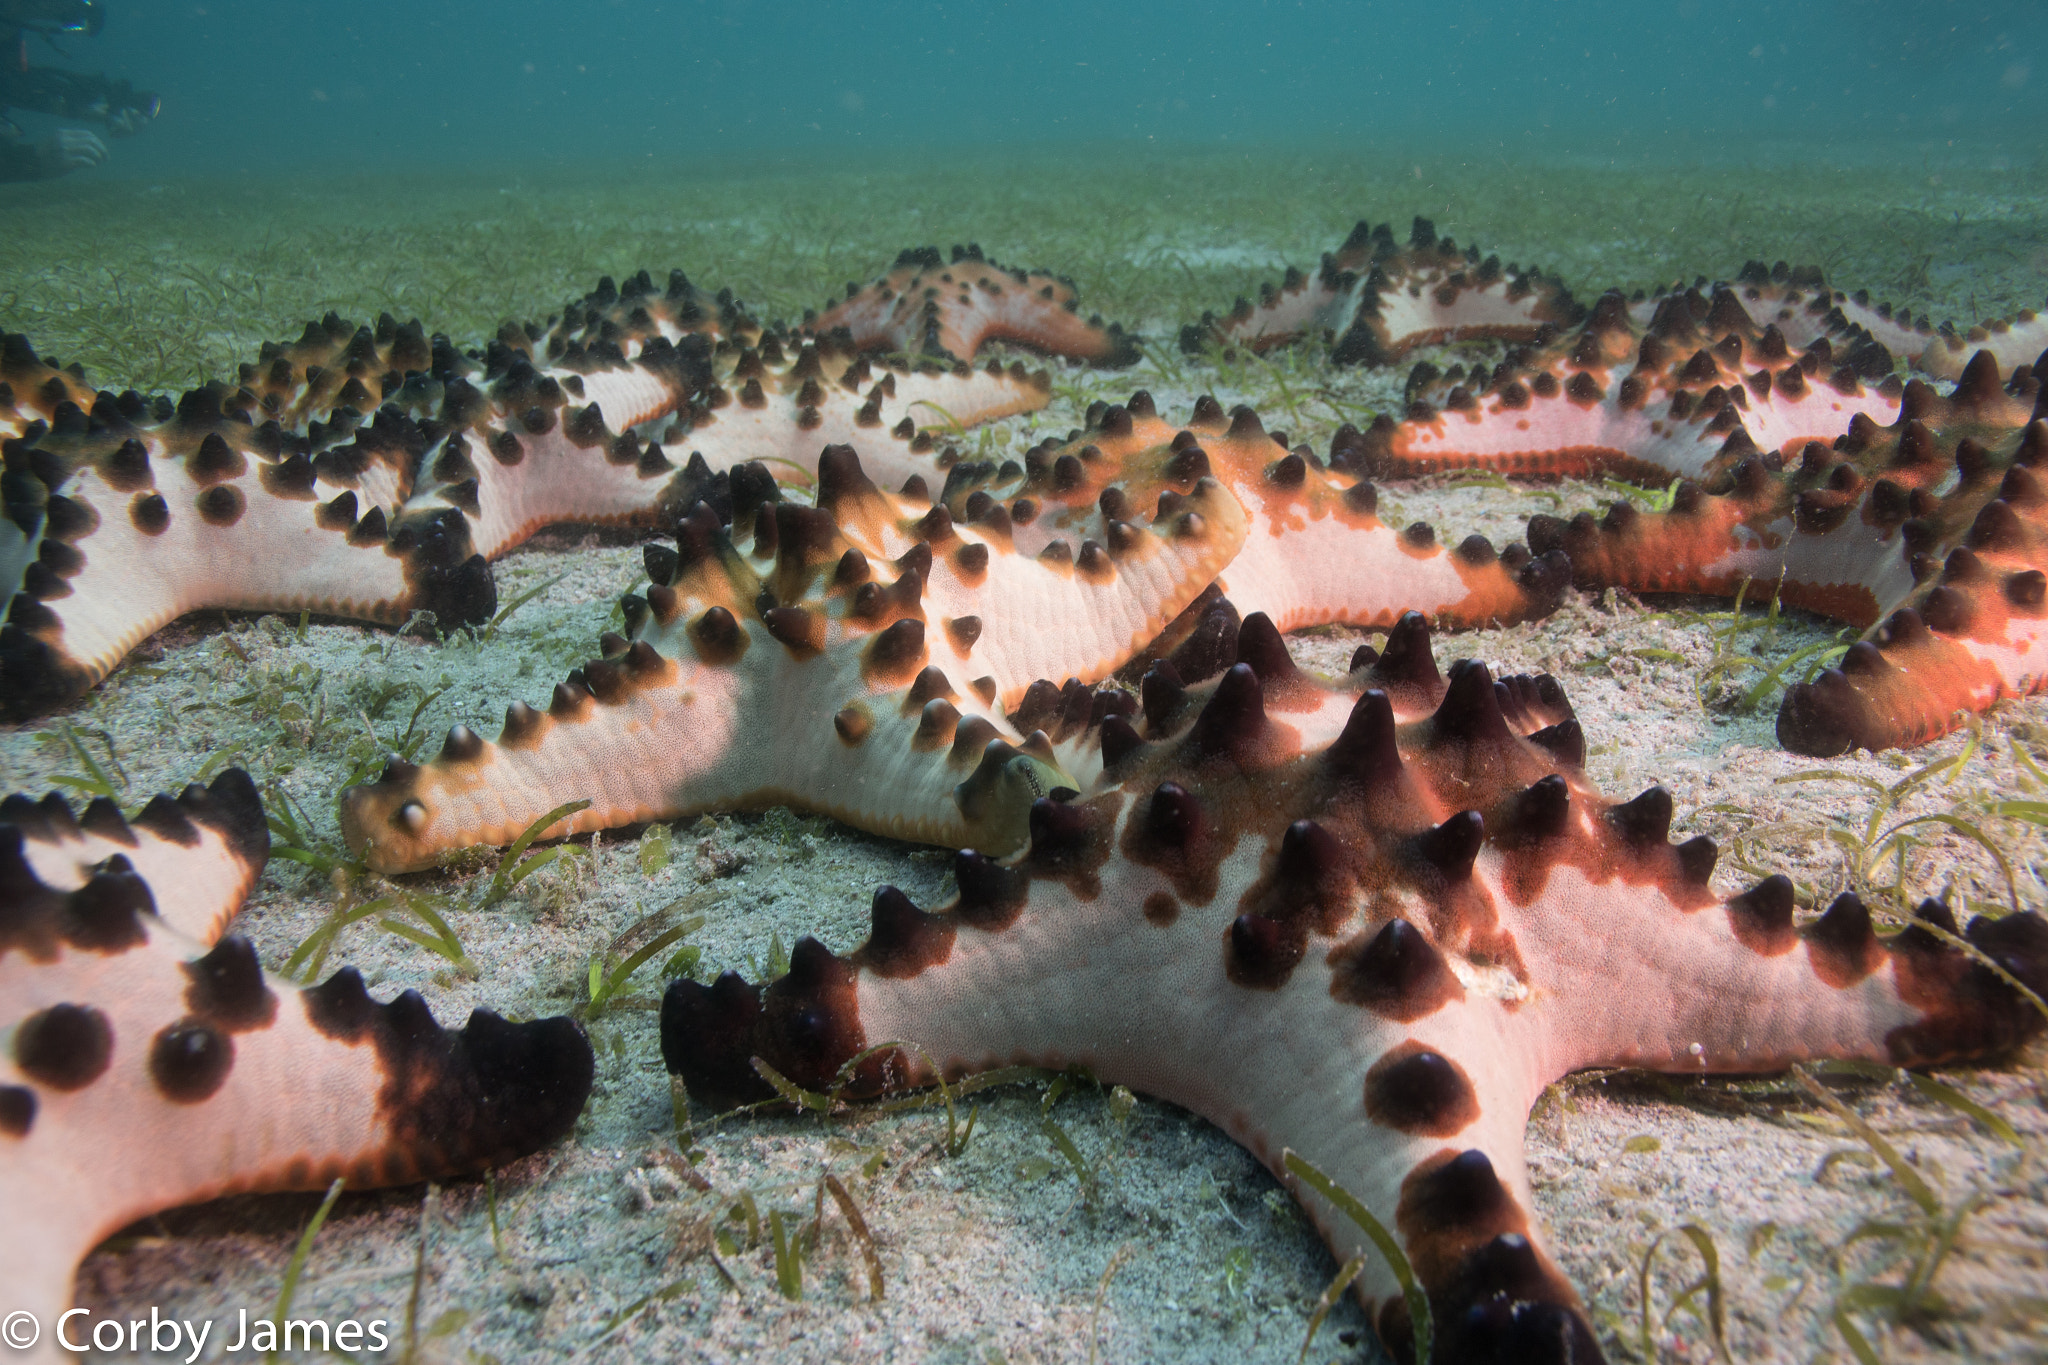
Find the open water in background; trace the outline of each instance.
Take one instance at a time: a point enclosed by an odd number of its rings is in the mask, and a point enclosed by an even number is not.
[[[1391,148],[1405,143],[1544,159],[1562,154],[1724,165],[1778,144],[1835,146],[1854,159],[1927,148],[1964,161],[2035,160],[2048,141],[2048,5],[2036,0],[1627,0],[1440,0],[1436,3],[1331,3],[1326,0],[877,0],[859,5],[828,0],[108,0],[105,32],[63,40],[64,58],[33,42],[30,59],[118,73],[163,96],[163,116],[91,177],[236,176],[602,163],[729,156],[751,160],[988,147],[988,156],[1069,146]]]

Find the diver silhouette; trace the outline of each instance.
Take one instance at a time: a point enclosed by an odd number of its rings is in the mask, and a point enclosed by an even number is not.
[[[104,161],[109,151],[100,136],[87,128],[61,127],[36,139],[6,117],[9,110],[29,110],[67,120],[88,120],[101,124],[110,136],[130,136],[156,116],[161,102],[155,94],[135,89],[127,80],[29,64],[30,34],[50,40],[59,34],[100,32],[105,14],[99,0],[0,0],[0,182],[54,178]]]

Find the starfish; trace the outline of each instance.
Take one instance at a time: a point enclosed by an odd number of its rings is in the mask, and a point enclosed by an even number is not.
[[[1360,689],[1384,691],[1397,722],[1405,724],[1432,715],[1444,701],[1451,684],[1436,663],[1429,622],[1420,612],[1407,612],[1390,626],[1379,648],[1360,644],[1354,651],[1342,687],[1296,667],[1278,625],[1263,611],[1240,618],[1234,604],[1222,598],[1214,603],[1214,614],[1231,623],[1200,650],[1181,649],[1146,668],[1137,696],[1112,687],[1091,687],[1072,679],[1061,689],[1037,682],[1011,718],[1014,724],[1042,727],[1077,792],[1094,790],[1108,763],[1142,743],[1137,724],[1185,710],[1188,687],[1218,676],[1234,664],[1248,665],[1276,708],[1284,700],[1287,720],[1305,748],[1318,748],[1336,740],[1348,726]],[[1516,675],[1500,678],[1495,698],[1510,729],[1566,763],[1583,766],[1585,736],[1562,689],[1552,677]]]
[[[489,618],[496,597],[484,559],[472,551],[464,516],[452,508],[401,521],[388,514],[411,480],[404,422],[383,419],[353,434],[347,445],[320,450],[272,420],[255,426],[248,405],[224,406],[232,395],[210,386],[188,393],[173,412],[133,395],[91,400],[93,417],[69,398],[56,402],[48,419],[14,404],[0,415],[7,470],[7,621],[0,629],[0,718],[21,720],[69,702],[103,677],[128,650],[163,623],[200,606],[315,611],[399,624],[420,609],[450,623]],[[358,490],[374,503],[362,511]]]
[[[717,360],[718,382],[669,427],[662,441],[690,451],[690,468],[715,472],[758,460],[789,481],[802,483],[816,474],[819,452],[829,446],[857,444],[877,479],[893,486],[931,473],[939,428],[958,430],[1042,408],[1051,396],[1048,375],[992,360],[978,369],[963,362],[873,362],[853,351],[840,332],[812,341],[790,340],[797,349],[792,360],[773,336]]]
[[[990,334],[983,328],[961,355],[913,354],[907,361],[890,334],[811,325],[799,332],[761,325],[724,292],[706,297],[677,270],[661,294],[645,271],[620,286],[608,278],[565,312],[545,335],[522,338],[518,328],[504,329],[483,358],[492,370],[517,367],[522,354],[546,355],[550,363],[626,363],[650,345],[677,344],[687,335],[703,334],[713,341],[708,381],[661,415],[673,418],[664,426],[647,409],[630,409],[603,438],[609,450],[629,428],[714,472],[759,459],[798,479],[814,472],[818,452],[826,445],[859,441],[877,474],[892,483],[924,470],[923,456],[937,448],[927,427],[966,427],[1043,407],[1051,389],[1045,375],[991,361],[977,372],[967,363]],[[652,508],[629,492],[622,500],[644,524],[663,524],[691,505],[687,496],[670,491]],[[952,331],[966,324],[950,299],[935,303]],[[553,501],[586,497],[565,478]],[[636,446],[636,455],[618,461],[631,466],[647,454]],[[1082,352],[1095,349],[1086,338],[1076,338]],[[618,515],[578,518],[619,521]]]
[[[1192,355],[1212,342],[1257,353],[1312,337],[1333,337],[1332,360],[1338,364],[1388,365],[1419,346],[1464,339],[1534,340],[1578,320],[1584,310],[1558,281],[1468,249],[1461,252],[1451,238],[1438,238],[1432,220],[1417,216],[1406,248],[1397,247],[1390,226],[1360,220],[1336,252],[1326,254],[1313,277],[1290,267],[1280,286],[1263,286],[1257,306],[1241,296],[1227,316],[1205,313],[1200,322],[1181,329],[1180,346]]]
[[[782,501],[765,467],[744,467],[728,480],[734,535],[703,502],[676,526],[677,548],[648,547],[649,591],[624,602],[629,636],[608,637],[603,656],[558,685],[546,713],[515,702],[495,745],[458,725],[431,764],[392,763],[378,781],[343,793],[342,825],[349,844],[384,872],[421,868],[470,843],[510,843],[530,822],[566,802],[589,796],[590,806],[548,827],[552,836],[713,810],[790,804],[898,838],[955,846],[1018,847],[1031,799],[1069,785],[1042,738],[1013,732],[1001,711],[1041,675],[1102,677],[1163,630],[1230,560],[1245,538],[1243,510],[1213,479],[1189,479],[1187,494],[1144,526],[1117,519],[1077,551],[1063,542],[1031,557],[1004,539],[955,522],[927,497],[888,495],[868,480],[853,449],[839,445],[821,455],[815,508]]]
[[[2038,490],[2026,468],[2037,457],[2021,431],[2039,414],[2039,382],[2024,364],[2003,382],[1995,353],[1980,350],[1945,397],[1921,380],[1900,384],[1882,347],[1843,324],[1831,329],[1850,341],[1844,352],[1798,303],[1800,273],[1747,268],[1743,286],[1662,293],[1647,316],[1615,290],[1603,295],[1575,330],[1487,368],[1416,366],[1405,420],[1380,416],[1364,434],[1346,427],[1332,441],[1330,465],[1385,478],[1476,466],[1536,477],[1609,475],[1677,484],[1668,514],[1617,503],[1603,520],[1535,518],[1528,534],[1532,550],[1569,557],[1577,587],[1734,595],[1746,583],[1777,583],[1779,600],[1865,627],[1891,616],[1875,640],[1856,644],[1841,665],[1786,691],[1778,734],[1789,749],[1820,755],[1925,743],[2003,698],[2033,693],[2048,661],[2036,632],[2039,575],[2048,565],[2033,527]],[[1796,352],[1781,327],[1812,338]],[[1959,465],[1963,480],[1951,488],[1940,476]]]
[[[1888,352],[1867,342],[1842,353],[1824,336],[1796,351],[1776,321],[1759,324],[1732,290],[1716,287],[1709,296],[1696,290],[1665,296],[1648,319],[1639,323],[1619,291],[1605,293],[1577,328],[1537,350],[1515,353],[1492,369],[1418,365],[1409,382],[1410,405],[1403,421],[1381,414],[1355,442],[1346,437],[1349,461],[1370,477],[1405,477],[1479,465],[1515,475],[1586,477],[1609,474],[1643,481],[1709,477],[1756,451],[1796,451],[1808,440],[1833,438],[1858,414],[1884,423],[1895,419],[1903,394]]]
[[[1416,428],[1563,421],[1652,384],[1665,431],[1569,428],[1575,472],[1666,477],[1666,435],[1697,475],[1672,511],[1532,524],[1530,551],[1380,524],[1372,484],[1459,455],[1443,440],[1403,467],[1376,432],[1339,434],[1326,458],[1211,398],[1175,425],[1141,391],[1005,467],[946,449],[941,431],[1047,403],[1047,379],[973,357],[1002,315],[1094,337],[1052,282],[924,252],[829,325],[769,326],[681,279],[608,281],[543,325],[510,327],[468,353],[412,324],[323,321],[223,384],[173,403],[104,393],[16,344],[0,350],[11,443],[0,547],[52,617],[75,606],[99,548],[65,479],[134,438],[174,482],[214,436],[249,467],[225,482],[253,501],[296,455],[354,496],[344,540],[376,511],[390,541],[414,526],[442,536],[448,574],[487,562],[554,516],[667,529],[622,628],[540,708],[514,705],[495,744],[457,725],[433,762],[397,765],[349,797],[349,842],[381,871],[424,866],[461,843],[502,841],[576,796],[594,804],[546,833],[784,801],[909,838],[956,846],[957,901],[930,915],[884,892],[867,947],[843,960],[807,943],[782,982],[675,988],[664,1043],[694,1090],[764,1095],[755,1055],[809,1086],[867,1093],[1010,1058],[1084,1062],[1215,1115],[1276,1167],[1290,1144],[1365,1198],[1422,1274],[1430,1313],[1395,1301],[1377,1263],[1367,1292],[1397,1349],[1433,1323],[1438,1359],[1533,1358],[1592,1338],[1534,1228],[1515,1109],[1561,1068],[1613,1059],[1692,1073],[1842,1053],[1914,1063],[1999,1049],[2037,1027],[1996,971],[2039,986],[2048,952],[2031,915],[1970,924],[1992,966],[1953,948],[1940,906],[1888,941],[1851,900],[1802,927],[1783,880],[1713,885],[1711,844],[1668,842],[1669,798],[1610,803],[1585,777],[1586,737],[1556,681],[1436,665],[1426,624],[1531,620],[1571,582],[1656,572],[1643,558],[1687,552],[1686,573],[1846,563],[1862,620],[1911,599],[1842,674],[1872,714],[1895,705],[1869,659],[1901,674],[1908,701],[1931,665],[1901,629],[1917,619],[1976,661],[2038,600],[2032,409],[2021,376],[1967,374],[1955,395],[1881,380],[1875,344],[1811,272],[1771,271],[1582,307],[1553,282],[1419,234],[1403,252],[1382,229],[1341,288],[1301,290],[1228,345],[1280,344],[1279,313],[1298,307],[1354,361],[1387,361],[1430,339],[1510,342],[1501,367],[1410,375]],[[152,804],[121,844],[118,811],[15,799],[0,806],[46,901],[94,905],[127,862],[155,894],[145,955],[189,933],[141,1034],[200,1010],[185,987],[247,888],[241,795],[224,789]],[[1390,628],[1334,682],[1296,667],[1281,632],[1330,619]],[[1357,1229],[1302,1187],[1339,1253],[1364,1246]],[[232,1036],[253,1071],[276,1029]],[[1645,346],[1689,347],[1650,368]],[[266,1094],[235,1113],[267,1122]],[[846,1073],[860,1044],[886,1049]]]
[[[0,1248],[0,1281],[46,1331],[28,1360],[56,1361],[55,1324],[70,1300],[77,1264],[96,1243],[140,1216],[234,1192],[319,1189],[342,1176],[359,1189],[485,1169],[545,1147],[568,1134],[592,1085],[593,1056],[579,1026],[563,1017],[516,1025],[479,1008],[459,1033],[440,1028],[415,992],[379,1005],[350,968],[307,990],[264,972],[248,939],[218,936],[261,873],[269,836],[254,784],[236,768],[176,798],[156,797],[132,823],[102,798],[79,815],[58,795],[0,801],[0,1031],[10,1042],[0,1061],[0,1205],[8,1210],[10,1236]]]
[[[2031,913],[1971,920],[1960,951],[1950,911],[1929,900],[1906,931],[1882,940],[1854,894],[1800,926],[1791,882],[1777,875],[1730,895],[1713,889],[1713,841],[1669,842],[1672,799],[1659,787],[1616,805],[1577,766],[1583,750],[1529,736],[1519,700],[1557,690],[1549,679],[1496,681],[1480,663],[1454,664],[1434,709],[1414,718],[1366,673],[1325,685],[1294,668],[1270,623],[1249,618],[1254,654],[1201,690],[1150,677],[1141,714],[1099,724],[1100,776],[1072,800],[1034,803],[1028,848],[1007,859],[961,850],[952,902],[927,912],[890,886],[875,893],[869,938],[844,958],[806,938],[773,983],[674,981],[662,1004],[663,1057],[695,1094],[769,1098],[755,1059],[802,1088],[865,1097],[1004,1065],[1075,1066],[1186,1107],[1220,1125],[1296,1193],[1340,1260],[1364,1255],[1356,1290],[1397,1360],[1588,1363],[1603,1357],[1573,1289],[1542,1248],[1521,1149],[1526,1113],[1546,1084],[1574,1069],[1615,1064],[1697,1074],[1765,1070],[1820,1056],[1916,1065],[2001,1051],[2038,1032],[2042,1022],[2000,973],[2040,990],[2048,981],[2048,925]],[[1423,1292],[1411,1301],[1355,1222],[1297,1178],[1297,1156],[1350,1192],[1397,1241]]]
[[[1078,314],[1078,295],[1071,280],[1045,272],[1010,269],[986,259],[979,245],[954,246],[947,261],[935,246],[903,250],[889,272],[862,288],[849,282],[844,299],[819,314],[806,314],[805,330],[820,334],[844,327],[858,348],[928,355],[955,362],[973,357],[990,338],[1100,366],[1119,368],[1135,363],[1140,355],[1136,337],[1096,316],[1084,322]]]

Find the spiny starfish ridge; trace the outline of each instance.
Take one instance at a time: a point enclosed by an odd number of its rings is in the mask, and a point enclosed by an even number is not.
[[[1551,679],[1500,679],[1466,661],[1432,687],[1411,646],[1396,674],[1373,662],[1330,687],[1295,670],[1270,623],[1250,617],[1240,640],[1244,660],[1198,691],[1148,676],[1141,715],[1110,715],[1093,728],[1102,774],[1073,802],[1037,801],[1028,849],[1008,860],[960,851],[954,900],[928,913],[892,887],[876,892],[869,939],[844,958],[807,937],[773,983],[675,981],[662,1004],[663,1055],[694,1093],[766,1098],[755,1057],[801,1086],[866,1096],[1004,1065],[1072,1066],[1182,1105],[1220,1125],[1295,1191],[1340,1259],[1364,1253],[1357,1291],[1397,1359],[1415,1359],[1425,1331],[1360,1229],[1286,1169],[1292,1151],[1343,1185],[1395,1236],[1425,1290],[1434,1362],[1590,1362],[1604,1358],[1592,1329],[1535,1225],[1521,1136],[1530,1106],[1548,1083],[1581,1067],[1636,1066],[1688,1074],[1759,1071],[1823,1056],[1916,1066],[2003,1050],[2039,1031],[2042,1020],[2005,980],[2048,987],[2048,925],[2032,913],[1973,919],[1962,935],[1945,905],[1928,900],[1905,931],[1881,939],[1853,893],[1798,925],[1791,881],[1775,875],[1732,895],[1712,888],[1717,849],[1705,836],[1671,843],[1672,798],[1656,786],[1623,804],[1603,798],[1580,768],[1584,745]]]

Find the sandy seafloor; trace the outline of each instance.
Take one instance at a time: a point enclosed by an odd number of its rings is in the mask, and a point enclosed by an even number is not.
[[[813,174],[676,171],[552,184],[538,172],[366,185],[90,185],[0,198],[0,320],[112,385],[181,382],[330,305],[362,317],[384,306],[476,342],[496,311],[538,313],[608,272],[677,266],[785,315],[883,267],[897,246],[977,237],[1001,259],[1066,270],[1095,304],[1161,342],[1191,313],[1333,247],[1352,218],[1434,214],[1443,232],[1556,268],[1581,296],[1683,274],[1730,275],[1748,254],[1822,259],[1834,277],[1957,319],[2039,303],[2048,278],[2047,181],[2033,164],[1931,147],[1887,157],[1784,152],[1762,174],[1725,166],[1648,172],[1477,161],[1324,166],[1293,180],[1248,157],[1075,173],[1059,166]],[[1197,1117],[1145,1098],[1120,1123],[1108,1094],[1078,1086],[1052,1112],[1099,1172],[1088,1198],[1041,1128],[1042,1084],[987,1090],[966,1152],[945,1156],[943,1114],[715,1117],[699,1107],[679,1140],[657,1043],[651,966],[632,997],[590,1024],[599,1078],[574,1138],[496,1175],[496,1236],[484,1182],[345,1194],[312,1248],[292,1315],[414,1322],[413,1351],[432,1360],[1294,1360],[1333,1263],[1291,1201],[1250,1156]],[[1585,1297],[1611,1359],[1642,1359],[1638,1267],[1659,1234],[1693,1223],[1716,1245],[1734,1360],[1850,1360],[1830,1313],[1852,1282],[1902,1283],[1915,1249],[1854,1232],[1922,1217],[1860,1141],[1784,1078],[1706,1082],[1623,1075],[1575,1078],[1550,1096],[1527,1130],[1538,1210],[1553,1253]],[[418,719],[431,738],[458,720],[492,735],[509,699],[537,700],[593,647],[614,600],[640,581],[639,536],[548,532],[498,564],[501,600],[560,577],[485,644],[434,644],[343,623],[200,614],[169,626],[65,720],[103,762],[112,742],[129,809],[227,755],[290,792],[334,842],[333,794],[355,750],[404,730],[410,697],[365,716],[380,684],[444,688]],[[1674,838],[1704,831],[1722,842],[1721,890],[1784,869],[1813,897],[1901,880],[1891,864],[1854,870],[1840,835],[1868,819],[1871,789],[1975,744],[1969,763],[1902,802],[1893,819],[2029,794],[2014,749],[2048,741],[2048,705],[2019,702],[1927,751],[1812,762],[1776,749],[1774,691],[1745,713],[1714,674],[1716,602],[1574,597],[1550,621],[1440,640],[1438,653],[1561,678],[1589,735],[1591,775],[1613,796],[1664,783],[1679,807]],[[679,821],[665,866],[648,874],[641,830],[594,837],[493,910],[471,911],[496,861],[401,882],[448,898],[473,974],[365,924],[345,931],[329,965],[357,964],[381,997],[416,987],[450,1024],[481,1003],[518,1016],[560,1013],[580,1000],[589,959],[647,914],[679,901],[703,917],[701,971],[756,967],[806,933],[844,952],[862,938],[872,888],[894,882],[927,906],[949,896],[948,856],[779,810]],[[2018,1148],[1894,1076],[1836,1079],[1840,1094],[1928,1177],[1947,1214],[1976,1201],[1933,1285],[1943,1309],[1897,1325],[1864,1308],[1852,1318],[1884,1360],[2048,1360],[2048,1074],[2040,1045],[2002,1064],[1941,1074],[2016,1130]],[[240,1309],[268,1311],[315,1195],[243,1197],[154,1216],[111,1239],[82,1265],[76,1300],[99,1315],[214,1318],[214,1354]],[[1062,368],[1052,408],[1001,424],[991,440],[1011,453],[1141,385],[1177,414],[1200,392],[1266,404],[1267,420],[1322,449],[1337,421],[1397,400],[1403,372],[1336,372],[1315,355],[1283,359],[1287,398],[1260,367],[1224,372],[1169,355],[1119,375]],[[871,1303],[859,1248],[834,1212],[791,1302],[763,1241],[711,1260],[712,1232],[740,1198],[807,1218],[825,1171],[850,1187],[878,1243],[886,1295]],[[1595,506],[1603,490],[1574,485],[1510,489],[1426,483],[1384,489],[1382,519],[1510,541],[1530,513]],[[277,968],[336,905],[337,885],[275,860],[236,925]],[[1996,866],[1966,838],[1926,825],[1902,873],[1908,893],[2004,897]],[[1652,1279],[1657,1359],[1707,1359],[1714,1351],[1697,1315],[1662,1316],[1699,1267],[1689,1243],[1668,1238]],[[36,791],[80,768],[52,721],[0,732],[0,787]],[[1317,1361],[1377,1359],[1362,1312],[1343,1303],[1307,1352]],[[1983,825],[2012,860],[2020,902],[2040,909],[2039,840],[2008,820]],[[1826,624],[1792,616],[1732,648],[1774,660],[1830,633]],[[1363,631],[1298,642],[1298,658],[1339,670]],[[175,339],[158,375],[127,375],[153,333]],[[108,1134],[104,1160],[149,1137],[142,1105],[132,1133]],[[659,1292],[663,1297],[607,1337],[622,1311]]]

